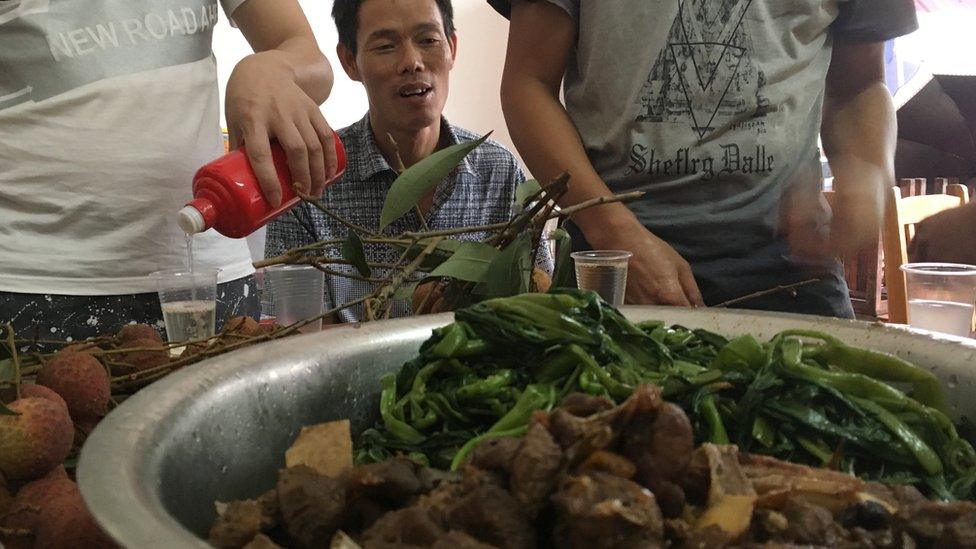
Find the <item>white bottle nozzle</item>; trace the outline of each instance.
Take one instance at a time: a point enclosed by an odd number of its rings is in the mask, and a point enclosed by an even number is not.
[[[206,224],[202,213],[197,208],[187,205],[178,212],[178,224],[183,231],[188,234],[194,234],[202,232],[206,229]]]

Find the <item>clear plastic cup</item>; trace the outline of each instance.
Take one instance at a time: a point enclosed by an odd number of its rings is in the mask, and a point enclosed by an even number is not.
[[[574,252],[570,255],[574,260],[578,289],[595,291],[608,303],[616,307],[623,304],[625,293],[629,260],[632,256],[632,252],[613,250],[597,250],[593,251]]]
[[[906,276],[906,283],[909,325],[928,330],[959,336],[968,337],[973,329],[974,313],[976,309],[976,266],[970,265],[943,263],[911,263],[900,266]]]
[[[197,268],[192,271],[182,270],[160,271],[152,274],[156,281],[168,341],[175,343],[213,337],[215,330],[216,293],[218,269]]]
[[[270,302],[272,313],[275,317],[275,322],[280,325],[289,325],[321,315],[323,311],[324,282],[324,273],[313,266],[303,265],[276,265],[264,269],[264,291],[270,294]],[[299,329],[303,332],[320,331],[322,323],[319,319]]]

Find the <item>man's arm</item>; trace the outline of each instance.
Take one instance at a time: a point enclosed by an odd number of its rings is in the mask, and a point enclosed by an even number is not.
[[[897,136],[897,125],[893,103],[884,82],[884,43],[848,44],[836,43],[827,79],[821,136],[834,178],[835,202],[830,244],[835,253],[851,252],[877,241],[884,213],[884,192],[894,184],[894,154]]]
[[[226,114],[232,148],[246,143],[248,156],[268,201],[274,205],[280,203],[281,196],[277,176],[271,159],[270,140],[276,139],[285,150],[293,179],[316,196],[321,195],[325,184],[338,170],[331,128],[318,107],[329,95],[333,81],[332,70],[327,60],[318,47],[311,29],[297,0],[247,0],[233,14],[233,18],[256,53],[245,58],[235,67],[228,83],[226,101]]]
[[[976,202],[970,202],[962,206],[941,212],[925,219],[916,226],[916,233],[909,246],[908,255],[911,262],[944,262],[976,265]]]
[[[542,182],[550,181],[562,171],[569,171],[573,177],[562,205],[571,205],[611,193],[588,159],[577,131],[559,100],[560,85],[576,39],[576,23],[563,9],[545,1],[528,2],[519,0],[513,3],[507,56],[501,88],[502,107],[512,138],[533,175]],[[592,246],[603,249],[624,249],[634,253],[629,269],[627,295],[628,302],[685,305],[701,305],[701,297],[688,263],[669,246],[644,228],[629,209],[621,204],[610,204],[580,212],[572,217]]]

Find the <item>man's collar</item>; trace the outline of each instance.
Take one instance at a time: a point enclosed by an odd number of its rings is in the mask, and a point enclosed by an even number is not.
[[[361,158],[359,165],[361,179],[368,179],[385,172],[396,173],[378,147],[367,112],[364,118],[354,124],[354,133],[356,137],[356,145]],[[460,141],[457,130],[442,115],[441,120],[441,135],[447,135],[447,146],[455,145]],[[468,155],[459,165],[455,172],[477,175],[477,173]]]

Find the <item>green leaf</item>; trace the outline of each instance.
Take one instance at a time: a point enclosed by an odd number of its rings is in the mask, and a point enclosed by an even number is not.
[[[394,299],[412,299],[413,294],[420,282],[421,281],[416,281],[411,283],[402,285],[395,291],[394,295]]]
[[[463,242],[455,253],[430,273],[430,277],[448,277],[469,282],[483,282],[494,259],[499,255],[499,251],[489,245],[479,242]]]
[[[0,416],[5,415],[12,416],[16,416],[20,415],[19,413],[9,409],[4,403],[0,402]]]
[[[516,189],[516,200],[518,205],[524,207],[527,201],[540,191],[541,187],[537,180],[533,179],[532,180],[528,180],[518,185]]]
[[[761,344],[751,335],[744,335],[730,341],[728,345],[722,348],[712,366],[723,370],[744,371],[759,371],[766,363],[768,358]]]
[[[559,227],[550,234],[556,244],[555,257],[555,267],[553,275],[552,284],[552,288],[566,287],[569,285],[574,267],[571,257],[572,247],[572,242],[571,237],[567,231]]]
[[[449,239],[443,239],[437,246],[434,251],[427,255],[422,262],[419,268],[422,271],[431,271],[448,259],[456,252],[462,243],[462,241]],[[401,252],[407,249],[406,260],[411,261],[416,258],[418,254],[426,248],[429,243],[429,239],[422,239],[408,249],[406,245],[400,244],[394,244]]]
[[[16,376],[13,360],[10,358],[4,360],[0,360],[0,383],[8,382],[11,383],[15,382]]]
[[[371,269],[367,263],[362,241],[355,231],[350,230],[346,240],[342,243],[341,254],[342,258],[354,266],[361,276],[367,278],[371,277]]]
[[[532,269],[532,232],[526,231],[518,235],[492,262],[488,269],[486,281],[487,298],[515,296],[529,291]]]
[[[469,153],[484,142],[492,132],[490,132],[480,139],[456,144],[436,152],[405,170],[394,182],[386,198],[380,219],[380,231],[394,221],[412,209],[429,190],[444,180],[447,176]]]

